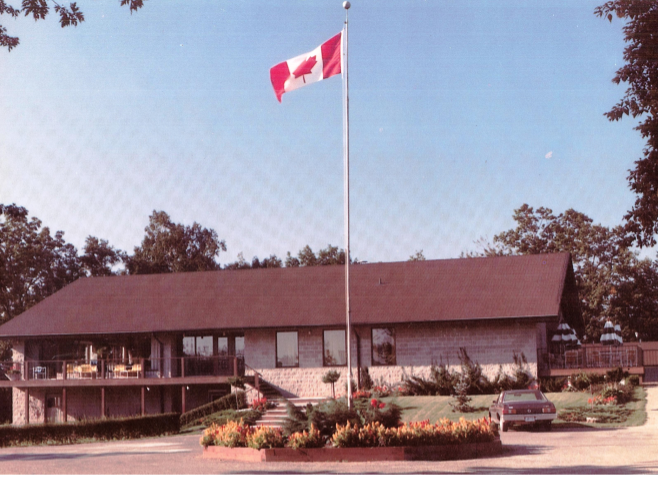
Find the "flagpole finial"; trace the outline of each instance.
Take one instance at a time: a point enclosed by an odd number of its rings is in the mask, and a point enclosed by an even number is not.
[[[343,8],[347,10],[351,7],[351,5],[349,1],[344,1],[343,4]]]

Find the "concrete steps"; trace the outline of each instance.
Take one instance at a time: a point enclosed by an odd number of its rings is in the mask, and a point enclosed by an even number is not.
[[[296,406],[304,409],[308,403],[314,405],[330,398],[320,397],[315,398],[290,398],[286,400],[282,399],[272,402],[277,402],[277,406],[275,408],[267,410],[261,418],[255,422],[257,426],[267,426],[276,428],[280,428],[284,425],[287,418],[286,403],[288,401],[292,403]]]

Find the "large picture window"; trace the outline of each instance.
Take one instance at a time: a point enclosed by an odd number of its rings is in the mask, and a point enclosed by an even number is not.
[[[200,356],[205,357],[212,356],[213,352],[213,336],[184,336],[183,341],[183,350],[184,356]]]
[[[298,348],[298,333],[294,331],[292,332],[276,332],[276,367],[280,368],[291,367],[299,367]]]
[[[323,332],[323,349],[324,353],[323,362],[324,366],[345,366],[347,363],[345,330],[329,330]]]
[[[396,365],[396,354],[395,333],[394,328],[372,328],[372,365]]]

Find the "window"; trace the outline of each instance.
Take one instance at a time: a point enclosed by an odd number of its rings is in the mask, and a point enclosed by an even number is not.
[[[217,338],[218,342],[218,348],[217,346],[218,355],[223,356],[228,355],[229,351],[229,342],[227,337],[219,337]]]
[[[345,330],[330,330],[323,332],[323,352],[324,350],[323,362],[324,366],[345,366],[347,362]]]
[[[213,336],[184,336],[183,341],[183,350],[184,356],[212,356],[213,352]]]
[[[295,332],[276,332],[276,367],[280,368],[289,367],[299,367],[298,348],[298,333],[294,331]]]
[[[396,365],[396,356],[395,335],[394,328],[372,328],[372,365]]]
[[[236,336],[235,339],[235,355],[238,357],[243,357],[244,355],[244,336]]]

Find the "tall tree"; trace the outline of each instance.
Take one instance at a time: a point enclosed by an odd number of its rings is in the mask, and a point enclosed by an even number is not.
[[[52,237],[49,228],[43,227],[41,221],[35,217],[29,218],[27,209],[14,205],[0,205],[0,324],[5,323],[84,274],[75,247],[63,240],[63,232],[58,231]],[[0,341],[0,361],[9,359],[11,355],[11,344],[7,341]]]
[[[655,320],[655,333],[649,317],[649,311],[657,310],[657,293],[653,296],[652,291],[657,291],[657,266],[655,277],[648,262],[638,260],[636,252],[630,250],[624,238],[625,234],[622,227],[609,228],[596,224],[586,215],[571,209],[558,215],[553,214],[551,209],[543,207],[536,209],[525,204],[514,212],[513,217],[517,224],[516,228],[501,233],[495,236],[492,244],[481,244],[482,251],[476,253],[487,256],[571,252],[579,296],[581,301],[583,324],[572,324],[580,334],[585,334],[589,340],[598,340],[605,318],[613,319],[621,324],[626,340],[635,340],[634,331],[641,332],[647,337],[657,337],[657,312]],[[639,300],[626,292],[633,288],[645,296],[644,306],[632,303]]]
[[[21,7],[15,7],[11,5],[8,0],[0,0],[0,16],[6,15],[12,18],[16,18],[23,14],[26,16],[30,16],[36,21],[45,19],[50,14],[50,9],[49,0],[21,0]],[[77,5],[77,2],[72,2],[68,6],[59,3],[54,0],[50,0],[53,6],[54,11],[59,17],[59,22],[62,27],[75,26],[84,21],[84,15]],[[6,28],[0,25],[0,47],[6,47],[10,51],[19,44],[19,38],[8,36]],[[144,0],[119,0],[121,6],[128,6],[131,13],[143,7]]]
[[[205,271],[222,269],[217,260],[220,251],[226,251],[226,245],[224,240],[219,240],[216,232],[212,229],[205,228],[195,222],[192,226],[186,226],[172,222],[168,214],[162,211],[154,211],[149,220],[149,224],[145,229],[146,234],[140,246],[134,248],[134,255],[126,257],[125,263],[128,274],[147,274],[194,271]]]
[[[609,315],[614,321],[622,326],[623,337],[631,341],[638,338],[647,341],[658,341],[658,262],[649,259],[645,259],[623,267],[620,275],[621,279],[613,289],[611,298]]]
[[[83,249],[84,253],[80,258],[83,270],[87,276],[108,276],[115,275],[113,268],[125,260],[126,256],[124,252],[109,245],[108,241],[91,236],[88,236]]]
[[[52,237],[48,227],[43,227],[41,221],[35,217],[29,218],[27,209],[13,205],[0,205],[0,325],[83,275],[82,266],[74,246],[64,241],[62,231],[58,231]]]
[[[635,168],[631,170],[628,179],[631,190],[638,195],[634,205],[624,218],[627,222],[626,229],[639,246],[654,246],[658,232],[658,158],[657,154],[658,114],[658,88],[657,84],[658,68],[658,0],[612,0],[596,8],[594,13],[600,17],[607,17],[611,23],[614,14],[629,21],[623,26],[624,40],[627,44],[624,50],[624,65],[618,70],[612,81],[617,84],[622,82],[627,83],[628,87],[622,100],[605,114],[610,121],[617,121],[625,115],[643,118],[636,128],[647,141],[642,157],[635,162]]]

